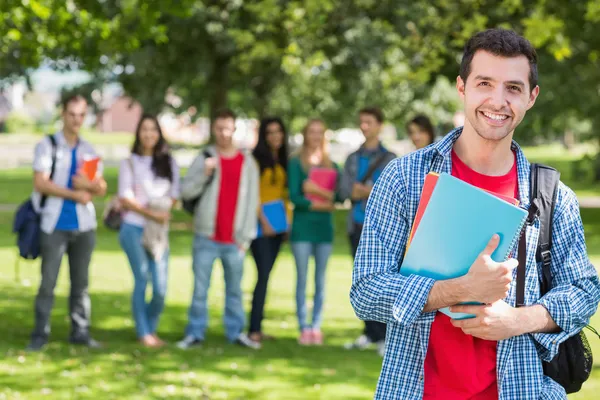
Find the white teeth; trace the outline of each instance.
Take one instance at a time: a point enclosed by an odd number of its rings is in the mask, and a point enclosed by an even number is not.
[[[500,121],[504,120],[508,118],[508,116],[489,113],[487,112],[483,112],[484,115],[489,118],[495,120]]]

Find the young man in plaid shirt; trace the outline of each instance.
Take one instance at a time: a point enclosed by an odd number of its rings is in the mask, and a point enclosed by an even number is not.
[[[540,227],[538,218],[527,229],[527,257],[524,307],[515,308],[515,283],[513,279],[517,262],[514,258],[501,263],[493,262],[489,257],[498,244],[498,237],[492,239],[464,277],[437,281],[416,275],[402,276],[399,271],[426,174],[430,171],[449,173],[469,183],[496,193],[517,198],[524,210],[530,207],[529,191],[530,165],[513,137],[515,129],[535,102],[540,90],[537,84],[537,55],[530,42],[511,31],[492,29],[474,35],[466,44],[456,88],[464,102],[466,123],[435,144],[391,162],[375,185],[368,203],[361,241],[356,256],[350,298],[359,318],[387,323],[388,330],[384,360],[375,399],[567,399],[563,387],[543,374],[542,360],[552,360],[561,343],[584,327],[596,310],[600,299],[600,287],[597,272],[588,259],[578,202],[574,193],[563,184],[559,184],[552,229],[552,289],[540,299],[538,267],[535,255]],[[476,314],[475,319],[453,320],[436,310],[450,305],[452,311]],[[484,305],[455,306],[471,299]]]

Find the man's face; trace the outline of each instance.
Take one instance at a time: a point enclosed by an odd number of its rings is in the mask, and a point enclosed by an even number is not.
[[[539,93],[538,85],[532,91],[529,86],[529,76],[530,68],[528,60],[525,56],[512,57],[508,58],[494,55],[480,49],[475,54],[471,63],[471,71],[465,83],[459,76],[457,80],[457,89],[464,102],[465,114],[465,127],[471,126],[478,135],[484,139],[492,141],[499,141],[510,135],[523,119],[527,110],[533,106]]]
[[[83,100],[75,100],[68,103],[62,113],[63,123],[63,131],[74,134],[79,134],[82,125],[85,119],[87,112],[87,102]]]
[[[219,118],[214,121],[213,126],[213,133],[215,136],[215,142],[218,147],[226,148],[231,146],[233,139],[233,135],[235,131],[235,120],[232,118]]]
[[[381,130],[381,123],[377,120],[375,116],[365,113],[361,113],[359,116],[359,125],[362,132],[366,140],[372,139],[378,136],[378,135]]]

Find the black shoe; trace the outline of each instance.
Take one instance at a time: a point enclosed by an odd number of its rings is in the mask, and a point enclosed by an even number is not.
[[[26,349],[26,351],[33,352],[35,352],[43,350],[47,343],[47,340],[43,338],[35,337],[37,338],[32,338],[31,342],[29,344]]]
[[[103,347],[101,343],[91,338],[81,339],[75,339],[71,338],[69,341],[71,344],[83,346],[93,349],[99,349]]]

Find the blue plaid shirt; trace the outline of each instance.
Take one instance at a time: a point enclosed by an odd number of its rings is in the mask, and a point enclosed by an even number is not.
[[[350,299],[357,316],[362,319],[388,323],[385,354],[375,399],[415,399],[424,397],[424,364],[434,312],[422,313],[435,280],[414,275],[405,277],[398,273],[426,174],[431,171],[451,173],[451,150],[463,128],[457,128],[437,143],[393,161],[388,165],[375,185],[367,205],[365,222],[354,265]],[[600,300],[600,284],[596,270],[588,259],[578,201],[573,191],[560,182],[552,229],[552,261],[553,289],[540,299],[539,277],[541,273],[541,264],[536,263],[535,253],[539,230],[539,219],[527,228],[527,258],[525,304],[543,304],[562,331],[553,334],[545,333],[526,334],[497,342],[497,377],[500,400],[517,399],[566,399],[565,390],[543,373],[541,360],[550,361],[557,352],[560,344],[583,328],[595,312]],[[514,141],[512,147],[517,155],[518,182],[521,207],[529,209],[529,184],[530,166],[519,146]],[[505,302],[515,304],[515,277]]]

